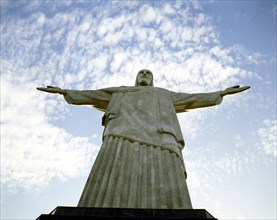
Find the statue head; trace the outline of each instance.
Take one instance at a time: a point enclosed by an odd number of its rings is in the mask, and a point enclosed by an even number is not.
[[[136,78],[135,86],[153,86],[153,75],[151,71],[146,69],[143,69],[139,71]]]

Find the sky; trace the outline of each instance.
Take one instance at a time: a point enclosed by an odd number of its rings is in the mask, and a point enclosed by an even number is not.
[[[276,161],[277,157],[276,128],[276,1],[138,1],[47,1],[1,0],[1,188],[1,219],[35,219],[41,214],[47,214],[58,206],[76,206],[94,161],[100,148],[103,129],[101,125],[102,113],[88,106],[75,106],[67,104],[61,96],[37,91],[36,87],[51,85],[69,89],[97,89],[114,86],[134,86],[136,73],[145,67],[154,73],[154,85],[171,91],[191,93],[220,91],[234,85],[251,86],[251,89],[239,94],[224,97],[223,102],[218,106],[177,114],[186,144],[183,154],[188,174],[187,182],[194,209],[205,209],[218,219],[276,219]]]

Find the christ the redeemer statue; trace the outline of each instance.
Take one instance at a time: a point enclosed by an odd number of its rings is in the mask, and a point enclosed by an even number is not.
[[[181,151],[184,147],[184,141],[176,113],[184,112],[187,110],[212,106],[220,104],[224,96],[241,92],[250,88],[237,86],[221,91],[209,93],[198,93],[192,94],[171,92],[171,91],[153,86],[153,75],[151,71],[144,69],[137,73],[135,86],[128,87],[124,86],[107,88],[96,90],[69,90],[51,86],[36,89],[46,92],[61,94],[69,104],[80,105],[89,105],[104,112],[102,123],[105,128],[103,134],[103,143],[91,171],[78,204],[79,207],[107,207],[165,209],[192,209],[192,206],[186,182],[186,170]]]

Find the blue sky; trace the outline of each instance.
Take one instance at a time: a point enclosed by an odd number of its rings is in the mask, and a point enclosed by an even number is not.
[[[101,143],[101,136],[103,129],[101,122],[102,113],[89,107],[70,106],[64,101],[62,96],[42,93],[34,89],[41,86],[52,85],[70,89],[97,89],[111,86],[134,85],[136,73],[141,69],[148,68],[154,73],[154,85],[174,91],[191,93],[219,91],[233,85],[250,85],[251,89],[237,95],[225,97],[220,106],[196,110],[178,115],[186,143],[183,153],[188,173],[188,185],[194,208],[203,208],[219,219],[276,219],[276,41],[276,1],[59,1],[1,1],[1,219],[33,219],[44,213],[48,213],[58,206],[76,206]]]

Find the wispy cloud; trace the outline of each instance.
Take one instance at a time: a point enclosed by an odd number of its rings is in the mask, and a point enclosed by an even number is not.
[[[85,2],[75,3],[68,1],[52,4],[26,1],[18,4],[6,3],[1,26],[1,60],[2,64],[1,89],[1,108],[2,144],[1,148],[3,160],[1,165],[4,184],[28,187],[36,187],[46,185],[55,177],[65,179],[77,176],[79,170],[83,170],[86,166],[88,161],[95,153],[94,144],[89,142],[88,138],[77,137],[68,133],[62,128],[55,124],[55,120],[66,116],[68,109],[61,97],[45,95],[34,91],[36,86],[56,85],[67,88],[78,89],[94,89],[111,86],[133,85],[137,71],[144,67],[153,70],[156,86],[168,88],[174,91],[193,92],[205,92],[217,90],[239,83],[244,79],[256,77],[254,73],[235,64],[241,59],[237,48],[225,48],[220,44],[217,31],[211,17],[201,12],[201,4],[197,0],[191,3],[180,1],[173,4],[163,3],[129,2],[115,2],[103,3]],[[190,120],[184,120],[185,116],[180,116],[181,125],[193,136],[201,129],[201,124],[208,113],[199,112],[190,114]],[[234,164],[240,166],[236,160],[231,167],[229,157],[217,165],[233,172],[240,172]],[[261,56],[254,54],[247,59],[253,63],[259,62]],[[9,12],[14,8],[18,9],[16,14]]]
[[[276,140],[277,134],[277,121],[275,120],[271,120],[267,119],[263,121],[263,127],[259,129],[258,129],[257,133],[260,139],[260,143],[259,147],[265,154],[270,155],[274,157],[277,157],[277,138]]]
[[[44,188],[55,178],[62,180],[78,176],[85,170],[98,149],[90,142],[88,137],[75,137],[68,133],[63,129],[53,125],[51,122],[56,118],[60,118],[60,115],[64,114],[63,104],[59,105],[59,99],[48,99],[44,96],[39,95],[35,90],[34,85],[26,83],[26,77],[21,73],[21,78],[22,84],[16,83],[8,79],[5,74],[1,79],[1,169],[1,181],[4,187],[12,191],[19,187],[33,189]]]

